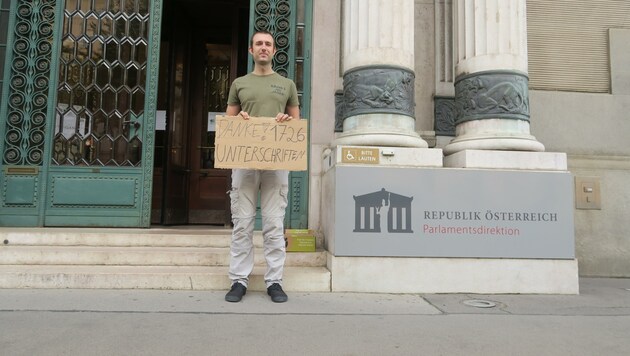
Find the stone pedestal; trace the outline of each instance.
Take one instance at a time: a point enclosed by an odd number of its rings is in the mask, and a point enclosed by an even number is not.
[[[513,259],[430,258],[370,257],[338,257],[328,254],[328,268],[332,274],[331,291],[336,292],[400,293],[464,293],[487,294],[579,294],[579,281],[577,260]]]
[[[566,168],[566,155],[554,153],[477,151],[470,150],[459,152],[446,159],[451,168],[441,168],[441,150],[386,147],[355,147],[339,146],[324,153],[322,185],[322,224],[333,291],[396,293],[536,293],[577,294],[579,290],[577,261],[575,257],[573,211],[573,178]]]
[[[539,152],[497,151],[477,150],[464,150],[451,155],[444,158],[444,166],[451,168],[495,169],[533,170],[548,171],[567,171],[567,153]]]
[[[432,149],[397,147],[358,146],[336,146],[330,149],[326,149],[322,157],[322,169],[325,172],[337,165],[343,165],[373,167],[375,169],[382,167],[431,167],[435,168],[443,166],[443,155],[441,149]]]

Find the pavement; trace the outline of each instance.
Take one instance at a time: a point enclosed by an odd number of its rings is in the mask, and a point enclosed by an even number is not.
[[[274,304],[264,292],[248,292],[240,303],[224,302],[224,291],[121,290],[0,289],[0,355],[329,355],[630,355],[630,279],[580,278],[580,295],[377,294],[357,293],[289,293],[288,303]]]

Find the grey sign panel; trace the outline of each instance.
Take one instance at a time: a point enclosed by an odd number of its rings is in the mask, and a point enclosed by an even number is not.
[[[337,165],[333,171],[336,175],[334,256],[458,257],[574,259],[573,187],[570,172],[513,171],[349,166]]]

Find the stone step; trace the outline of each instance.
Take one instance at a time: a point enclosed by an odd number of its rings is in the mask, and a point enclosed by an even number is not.
[[[211,227],[161,228],[139,229],[91,228],[12,228],[0,227],[0,244],[9,245],[65,246],[132,246],[177,247],[229,247],[231,239],[231,229]],[[262,248],[263,240],[261,231],[254,231],[254,245]],[[317,246],[321,247],[322,243],[318,240]]]
[[[231,230],[223,228],[206,228],[202,227],[133,229],[95,228],[11,228],[1,227],[0,232],[0,243],[7,245],[61,246],[142,246],[165,247],[228,247],[231,239]],[[262,235],[261,231],[254,231],[254,246],[262,247]]]
[[[227,275],[231,229],[199,226],[144,228],[142,229],[88,228],[0,228],[0,288],[91,288],[114,289],[178,289],[227,290],[230,284]],[[284,283],[287,291],[331,291],[331,275],[326,266],[327,252],[320,249],[312,253],[287,253]],[[258,231],[254,233],[255,259],[256,265],[250,279],[250,290],[265,290],[263,274],[266,268],[262,251],[262,234]]]
[[[0,264],[5,265],[120,265],[139,266],[143,265],[152,266],[229,266],[229,247],[177,247],[97,246],[52,246],[6,245],[0,247]],[[326,251],[320,250],[315,252],[288,252],[284,266],[317,267],[326,267]],[[261,266],[265,265],[263,249],[255,248],[255,265]]]
[[[198,290],[228,290],[230,283],[227,274],[227,267],[175,266],[73,266],[51,265],[0,265],[0,288],[59,288],[92,289],[135,289]],[[324,267],[286,267],[283,280],[284,289],[288,291],[313,292],[327,292],[331,290],[331,275],[329,270]],[[250,279],[249,291],[264,291],[264,267],[255,267]]]

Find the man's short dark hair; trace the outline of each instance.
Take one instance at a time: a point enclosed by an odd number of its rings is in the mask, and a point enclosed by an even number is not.
[[[253,39],[256,34],[267,34],[271,36],[273,40],[273,48],[275,48],[275,39],[273,33],[269,32],[271,31],[263,30],[256,30],[252,35],[250,39],[250,48],[253,47]]]

